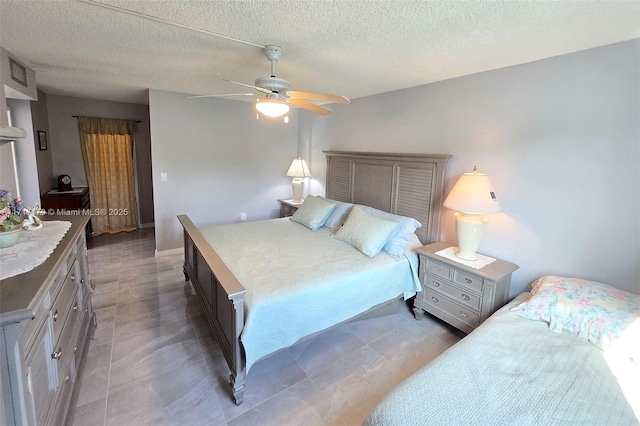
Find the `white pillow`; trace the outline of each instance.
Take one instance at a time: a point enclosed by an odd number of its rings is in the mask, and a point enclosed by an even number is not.
[[[333,234],[334,237],[351,245],[367,256],[372,257],[376,256],[380,251],[391,234],[398,225],[398,222],[391,221],[375,217],[367,213],[359,206],[354,206],[342,227]]]
[[[335,203],[327,201],[327,200],[309,195],[290,219],[305,226],[313,231],[315,231],[323,225],[335,207]]]

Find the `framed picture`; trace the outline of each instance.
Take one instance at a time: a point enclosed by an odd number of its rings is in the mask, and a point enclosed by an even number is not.
[[[10,63],[11,79],[21,84],[27,88],[27,83],[26,68],[20,64],[10,57],[9,60]]]
[[[42,150],[47,150],[48,146],[47,140],[47,136],[45,131],[38,131],[37,134],[38,132],[39,149]]]

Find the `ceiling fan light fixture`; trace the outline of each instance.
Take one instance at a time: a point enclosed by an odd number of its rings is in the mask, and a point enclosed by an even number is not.
[[[268,99],[258,100],[256,104],[256,109],[262,114],[266,116],[276,118],[281,117],[289,112],[289,105],[284,102],[278,100]]]

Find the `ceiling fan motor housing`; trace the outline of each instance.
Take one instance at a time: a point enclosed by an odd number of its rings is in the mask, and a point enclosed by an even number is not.
[[[287,80],[275,77],[262,77],[264,78],[259,78],[255,80],[255,86],[267,89],[276,92],[280,92],[284,90],[287,90],[291,88],[290,84]]]

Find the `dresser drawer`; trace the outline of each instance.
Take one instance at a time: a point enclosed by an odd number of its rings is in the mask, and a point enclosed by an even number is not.
[[[478,277],[455,270],[453,276],[453,280],[455,283],[472,290],[481,293],[484,280],[482,278]]]
[[[464,306],[462,306],[452,301],[446,297],[428,288],[425,289],[423,297],[425,302],[428,306],[432,307],[474,328],[480,324],[480,318],[479,314]]]
[[[57,370],[58,378],[58,386],[61,386],[65,377],[63,373],[67,368],[71,359],[75,357],[74,349],[76,345],[77,337],[77,332],[79,331],[81,316],[84,312],[78,309],[76,303],[67,314],[67,318],[63,328],[62,333],[59,339],[54,345],[54,349],[51,355]]]
[[[77,254],[79,250],[79,246],[76,242],[72,247],[70,252],[66,260],[61,272],[64,274],[68,274],[72,269],[73,265],[77,258]]]
[[[89,313],[89,309],[88,308],[82,311],[81,316],[78,335],[77,334],[76,340],[72,349],[74,354],[74,362],[77,367],[81,364],[81,359],[84,349],[84,345],[89,343],[87,337],[88,328],[90,323],[91,317]]]
[[[437,276],[447,279],[451,279],[452,275],[452,269],[448,266],[442,263],[438,262],[432,260],[427,258],[422,257],[420,258],[426,260],[426,271],[431,273]]]
[[[48,317],[51,304],[51,293],[48,292],[35,306],[33,319],[21,322],[20,324],[19,339],[23,348],[24,355],[27,359],[31,356],[31,352],[34,350],[39,331]],[[60,287],[63,280],[63,277],[58,276],[51,288],[56,288]]]
[[[66,367],[63,373],[60,377],[60,381],[56,400],[54,403],[54,408],[51,413],[52,418],[49,419],[49,424],[58,425],[64,425],[69,409],[69,404],[73,393],[75,380],[75,363],[71,362]]]
[[[24,372],[26,379],[24,394],[26,404],[28,404],[27,409],[33,413],[36,425],[46,424],[46,418],[55,397],[55,380],[50,373],[52,362],[50,355],[50,332],[49,325],[45,324],[37,334],[37,338],[34,344],[34,349],[26,359]]]
[[[59,338],[72,304],[76,306],[76,310],[78,309],[77,298],[78,286],[75,281],[76,281],[75,270],[70,273],[65,281],[61,291],[51,307],[51,314],[53,322],[53,337],[54,342],[57,342]]]
[[[471,308],[479,311],[481,306],[481,298],[466,290],[462,290],[449,282],[434,276],[427,274],[423,281],[425,286],[444,294],[448,296],[454,300]]]

